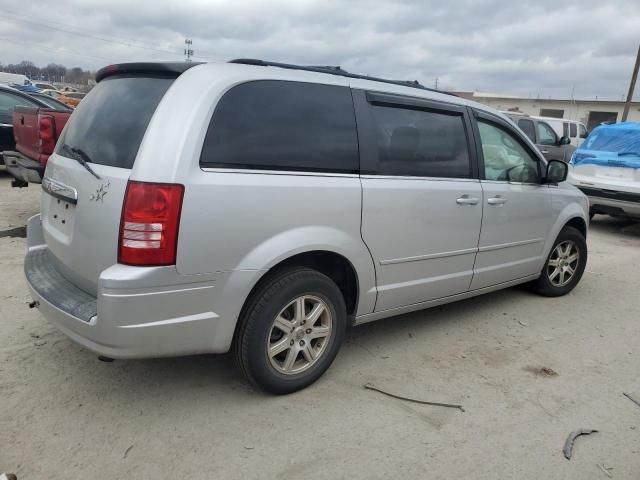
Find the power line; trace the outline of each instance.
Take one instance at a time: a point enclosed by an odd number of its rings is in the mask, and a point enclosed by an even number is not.
[[[80,56],[93,59],[98,59],[104,61],[112,64],[113,60],[98,56],[85,54],[71,51],[67,50],[62,50],[53,48],[49,46],[29,41],[18,41],[4,37],[0,37],[0,41],[4,41],[19,45],[32,45],[42,49],[47,50],[54,52],[58,54]]]
[[[11,16],[16,20],[23,22],[43,26],[55,30],[71,34],[99,40],[104,42],[153,51],[166,54],[180,55],[179,51],[163,49],[150,46],[139,44],[140,42],[135,42],[117,37],[111,36],[114,39],[106,38],[103,36],[79,30],[74,27],[59,22],[46,22],[38,20],[34,20],[19,14],[2,9],[0,10]],[[49,24],[54,23],[67,27],[63,28]],[[73,28],[73,30],[69,30],[69,28]]]

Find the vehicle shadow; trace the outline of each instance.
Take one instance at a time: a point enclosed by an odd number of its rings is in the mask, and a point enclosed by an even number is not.
[[[81,385],[85,395],[103,400],[107,398],[116,403],[133,401],[139,402],[145,399],[168,401],[191,401],[214,396],[221,403],[252,403],[257,399],[276,398],[253,389],[243,378],[236,367],[231,354],[194,356],[140,360],[117,360],[112,363],[101,363],[94,354],[85,350],[62,336],[56,361],[74,364],[65,367],[65,371],[74,370],[74,382]],[[374,360],[384,362],[385,354],[406,350],[408,342],[445,334],[477,327],[476,321],[483,318],[500,323],[507,321],[506,313],[496,315],[497,311],[512,311],[514,300],[532,296],[530,292],[522,288],[513,288],[442,306],[389,318],[348,329],[344,344],[333,368],[311,388],[334,388],[335,384],[343,376],[339,369],[357,368]],[[310,390],[299,392],[293,395],[307,395]],[[105,389],[106,384],[118,387]]]
[[[640,238],[640,220],[627,218],[616,218],[606,215],[597,215],[591,220],[589,228],[591,231],[605,233],[618,234],[622,234],[638,238]]]

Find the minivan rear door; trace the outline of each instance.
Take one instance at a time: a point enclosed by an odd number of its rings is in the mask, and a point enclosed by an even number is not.
[[[473,146],[470,142],[470,125],[466,108],[457,105],[399,96],[354,90],[360,145],[363,196],[362,215],[362,236],[373,257],[376,269],[378,295],[375,311],[389,310],[465,292],[469,289],[475,260],[482,216],[481,187],[476,177]]]
[[[45,240],[59,270],[71,281],[86,291],[95,294],[100,273],[117,262],[118,236],[122,206],[128,180],[148,124],[158,105],[176,77],[149,74],[110,75],[98,83],[74,112],[57,144],[55,154],[50,157],[45,174],[41,204],[41,215]]]

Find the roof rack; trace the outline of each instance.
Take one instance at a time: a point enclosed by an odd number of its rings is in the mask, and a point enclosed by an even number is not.
[[[351,73],[343,69],[339,66],[306,66],[267,61],[256,59],[247,59],[241,58],[229,61],[229,63],[262,66],[270,66],[294,70],[301,70],[334,75],[352,78],[367,80],[392,84],[425,90],[453,96],[457,96],[455,94],[425,87],[416,80],[410,81],[393,80]]]

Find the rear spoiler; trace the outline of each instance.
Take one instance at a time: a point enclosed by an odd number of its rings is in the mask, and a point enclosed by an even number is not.
[[[142,75],[147,74],[158,75],[170,77],[176,77],[194,66],[199,65],[203,62],[137,62],[133,63],[126,63],[109,65],[97,71],[96,76],[96,83],[110,76],[125,74],[138,74]]]

